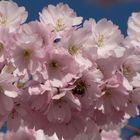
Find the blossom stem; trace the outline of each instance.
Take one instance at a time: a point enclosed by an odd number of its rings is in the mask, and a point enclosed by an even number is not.
[[[130,125],[126,125],[125,128],[126,128],[137,133],[138,134],[140,134],[140,129],[134,127]]]

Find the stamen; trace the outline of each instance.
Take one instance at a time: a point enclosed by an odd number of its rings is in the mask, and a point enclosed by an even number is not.
[[[0,12],[0,26],[6,26],[7,22],[7,17],[3,16]]]
[[[55,28],[57,32],[64,30],[65,26],[65,24],[64,24],[62,19],[57,19],[55,24]]]
[[[4,91],[2,87],[0,85],[0,93],[4,93]]]
[[[22,88],[24,87],[24,83],[23,83],[19,81],[17,83],[17,88],[21,89]]]
[[[68,47],[68,52],[72,55],[76,54],[79,50],[79,48],[74,45],[72,45]]]
[[[109,98],[113,96],[112,95],[111,90],[107,89],[105,92],[105,96]]]
[[[67,101],[62,100],[64,99],[60,99],[58,100],[54,100],[54,103],[58,105],[59,108],[62,108],[63,104]]]
[[[107,98],[111,98],[112,97],[112,93],[110,89],[106,87],[104,87],[101,91],[105,94],[103,96]]]
[[[26,49],[24,49],[22,53],[24,58],[27,59],[29,59],[31,55],[30,51]]]
[[[102,47],[104,43],[105,38],[104,37],[103,35],[99,35],[98,39],[97,39],[96,43],[98,47]]]
[[[127,65],[123,65],[123,74],[127,77],[131,76],[134,72],[134,70],[132,69],[133,68]]]
[[[0,42],[0,51],[1,53],[4,47],[3,43]]]
[[[60,66],[58,62],[54,60],[50,63],[50,67],[54,70],[58,69]]]

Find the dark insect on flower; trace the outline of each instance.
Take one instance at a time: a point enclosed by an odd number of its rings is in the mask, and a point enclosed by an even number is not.
[[[81,81],[78,81],[75,83],[76,87],[72,90],[73,94],[84,96],[87,89],[86,84],[84,81],[80,80]]]

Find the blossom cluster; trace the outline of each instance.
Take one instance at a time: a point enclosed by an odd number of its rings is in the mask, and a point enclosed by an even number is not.
[[[59,140],[57,136],[55,135],[57,134],[55,134],[51,136],[49,136],[45,135],[43,131],[41,130],[35,131],[35,129],[30,129],[27,127],[23,125],[21,125],[18,130],[17,132],[8,131],[6,134],[0,133],[0,140],[12,140],[10,139],[15,140]],[[120,137],[120,130],[115,130],[111,131],[103,131],[101,132],[101,136],[100,138],[99,136],[97,140],[123,140]],[[73,139],[76,140],[89,140],[89,139],[88,135],[80,134],[82,135],[78,135]],[[131,138],[133,139],[131,140],[138,140],[136,136],[135,136]]]
[[[9,131],[17,131],[23,122],[28,128],[37,130],[42,129],[45,134],[49,136],[56,135],[59,139],[72,140],[78,135],[83,134],[88,136],[87,140],[99,140],[101,131],[112,129],[122,125],[127,118],[139,115],[138,105],[140,104],[140,13],[133,13],[128,22],[128,36],[124,37],[121,33],[118,26],[106,19],[102,19],[97,22],[92,18],[83,22],[83,18],[76,15],[76,13],[66,4],[61,3],[56,5],[49,5],[42,10],[39,14],[39,20],[29,22],[25,24],[28,14],[24,7],[19,7],[15,2],[2,0],[0,3],[0,127],[6,122]]]

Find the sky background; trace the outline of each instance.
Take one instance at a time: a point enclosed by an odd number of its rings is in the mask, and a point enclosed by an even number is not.
[[[29,14],[27,22],[37,19],[38,19],[38,13],[43,10],[41,9],[49,4],[55,4],[55,5],[60,2],[67,3],[71,8],[75,10],[78,16],[83,16],[85,21],[85,19],[94,18],[98,21],[99,20],[102,18],[107,18],[107,19],[112,21],[113,23],[118,25],[122,32],[126,37],[127,33],[127,21],[132,12],[136,12],[140,11],[140,0],[138,0],[139,2],[134,1],[136,0],[128,0],[132,2],[124,2],[127,0],[120,0],[121,2],[121,3],[103,6],[94,3],[89,2],[90,0],[13,0],[21,6],[25,6],[27,11],[29,12]],[[131,119],[129,122],[132,126],[139,127],[140,127],[140,117],[136,117],[135,119]],[[124,128],[122,135],[124,140],[129,140],[129,136],[133,134],[132,132],[125,129]],[[95,1],[96,0],[91,0],[93,1]],[[112,1],[114,0],[109,0]]]

